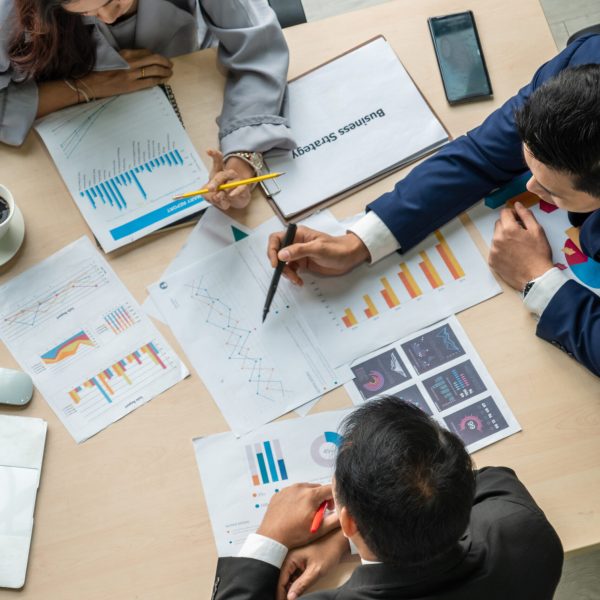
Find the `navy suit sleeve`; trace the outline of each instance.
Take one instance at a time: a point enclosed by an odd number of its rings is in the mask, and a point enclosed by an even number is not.
[[[538,336],[558,346],[570,354],[594,373],[600,376],[600,298],[591,291],[575,281],[571,280],[564,284],[553,297],[541,316],[536,332]]]
[[[600,62],[600,35],[581,37],[537,71],[531,82],[486,119],[479,127],[449,143],[435,155],[414,168],[408,176],[397,184],[392,192],[386,193],[368,205],[367,209],[375,212],[396,237],[403,251],[407,250],[422,240],[430,233],[468,208],[490,192],[524,172],[527,168],[523,158],[521,141],[515,126],[514,115],[533,91],[562,70],[570,66]]]

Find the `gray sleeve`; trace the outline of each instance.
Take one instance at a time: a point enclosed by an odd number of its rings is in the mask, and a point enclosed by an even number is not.
[[[15,18],[13,0],[0,0],[0,142],[12,145],[21,145],[32,126],[36,116],[38,107],[38,93],[37,86],[34,81],[23,81],[24,78],[15,73],[10,62],[7,49],[11,30],[11,25]]]
[[[0,142],[17,146],[23,143],[36,117],[38,105],[38,88],[34,81],[28,81],[20,83],[13,82],[4,74],[0,72]]]
[[[266,151],[273,148],[290,149],[295,146],[287,121],[283,116],[288,66],[288,49],[275,14],[265,0],[200,0],[202,14],[210,31],[219,40],[218,59],[228,72],[222,113],[218,119],[221,149],[225,154],[236,151]]]

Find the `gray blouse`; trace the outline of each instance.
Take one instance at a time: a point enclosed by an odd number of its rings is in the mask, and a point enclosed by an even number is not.
[[[108,25],[93,17],[83,17],[84,22],[92,28],[92,35],[96,43],[96,62],[93,70],[102,71],[128,68],[127,62],[117,53],[122,49],[145,48],[169,58],[218,44],[218,59],[228,72],[222,114],[218,117],[220,145],[224,153],[246,150],[263,152],[273,148],[292,149],[294,145],[286,120],[283,116],[288,63],[287,46],[275,15],[266,0],[139,0],[137,14],[116,25]],[[6,55],[12,27],[16,17],[13,0],[0,0],[0,141],[12,145],[21,145],[32,125],[37,111],[38,99],[37,85],[14,69]]]

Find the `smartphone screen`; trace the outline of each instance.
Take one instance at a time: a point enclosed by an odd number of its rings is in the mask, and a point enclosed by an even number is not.
[[[467,12],[432,18],[428,21],[447,98],[450,103],[454,103],[492,95],[492,91],[472,12]]]

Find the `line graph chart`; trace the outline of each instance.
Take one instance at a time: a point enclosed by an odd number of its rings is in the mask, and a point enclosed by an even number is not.
[[[276,378],[276,368],[268,366],[255,342],[253,333],[257,331],[240,326],[240,320],[235,318],[231,307],[210,292],[201,282],[189,284],[190,297],[204,307],[205,319],[206,323],[223,332],[223,344],[227,351],[228,360],[236,361],[239,369],[246,374],[249,382],[255,385],[255,395],[272,402],[285,400],[286,391],[282,381]]]
[[[3,331],[3,338],[7,341],[12,341],[30,333],[32,328],[40,327],[43,323],[58,316],[58,315],[97,291],[108,283],[108,279],[103,268],[96,264],[90,263],[84,263],[73,273],[69,273],[63,278],[47,287],[43,292],[25,300],[10,311],[0,316],[0,325]]]

